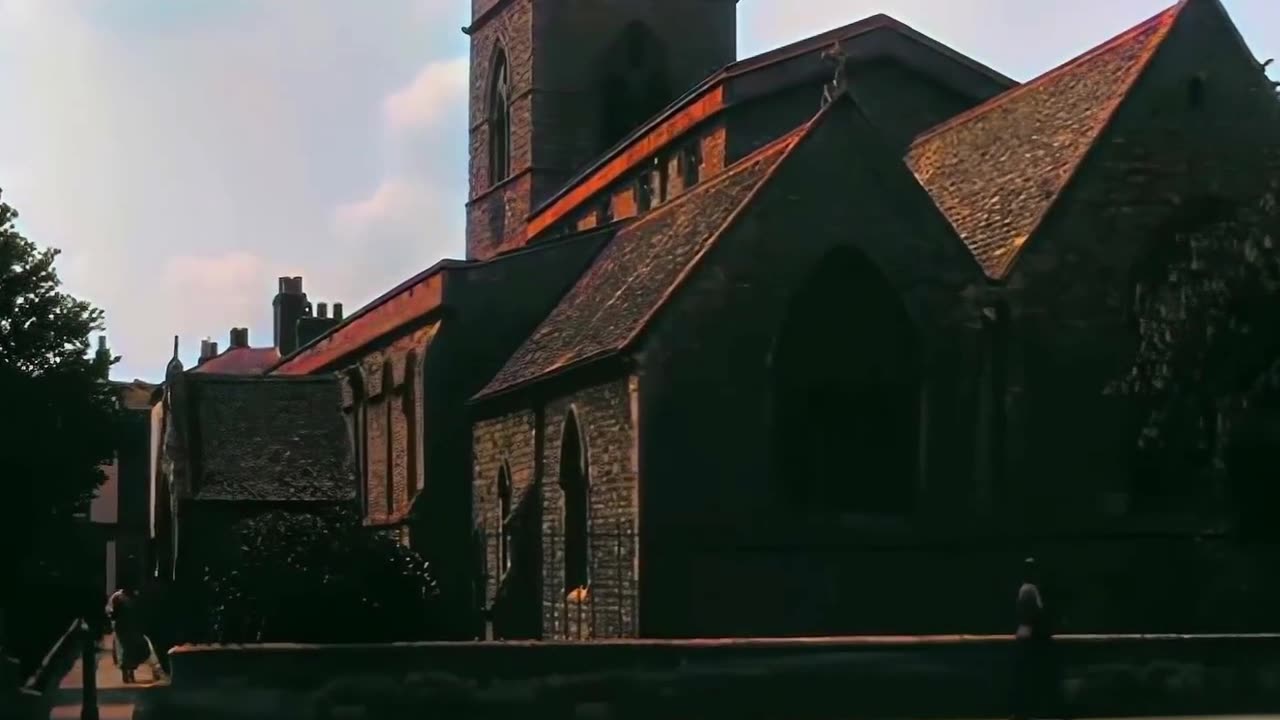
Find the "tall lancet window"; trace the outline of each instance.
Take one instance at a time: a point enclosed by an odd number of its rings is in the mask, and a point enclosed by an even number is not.
[[[491,185],[503,181],[509,176],[511,168],[511,135],[509,70],[505,52],[499,49],[495,56],[492,72],[489,100],[489,160]]]

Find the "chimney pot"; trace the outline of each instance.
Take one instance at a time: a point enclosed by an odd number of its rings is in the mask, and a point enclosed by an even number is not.
[[[218,346],[216,342],[208,338],[204,338],[201,343],[201,348],[199,360],[204,361],[210,359],[218,354]]]
[[[279,294],[294,295],[298,295],[303,293],[302,277],[298,276],[294,277],[278,277]]]
[[[316,309],[316,316],[323,319],[328,317],[328,306],[326,302],[318,302]]]
[[[333,319],[337,321],[343,320],[343,303],[339,302],[335,302],[333,305]]]
[[[244,348],[248,347],[248,328],[232,328],[230,334],[229,348]]]
[[[98,350],[103,351],[107,350],[107,340],[105,335],[98,335]]]

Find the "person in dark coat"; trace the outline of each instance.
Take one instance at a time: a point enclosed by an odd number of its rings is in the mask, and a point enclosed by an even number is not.
[[[1044,712],[1056,696],[1052,669],[1051,638],[1045,601],[1042,594],[1039,568],[1034,558],[1026,558],[1023,563],[1023,579],[1017,593],[1015,607],[1017,625],[1015,634],[1013,719],[1026,720],[1035,714]]]

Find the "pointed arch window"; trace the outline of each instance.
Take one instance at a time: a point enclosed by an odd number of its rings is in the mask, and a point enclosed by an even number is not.
[[[498,554],[499,577],[503,576],[510,570],[512,563],[512,527],[513,491],[509,468],[505,462],[500,468],[497,481],[499,535]]]
[[[488,114],[489,136],[489,167],[491,184],[496,184],[506,179],[511,172],[511,135],[510,106],[511,98],[508,63],[505,51],[499,48],[496,53],[491,74]]]
[[[393,366],[390,360],[384,361],[382,376],[383,381],[382,396],[383,408],[386,418],[385,434],[386,458],[384,465],[385,474],[383,479],[385,483],[386,512],[389,519],[394,512],[395,506],[394,483],[395,468],[394,427],[394,405],[392,398],[394,391],[394,385]]]
[[[565,419],[561,442],[559,483],[564,497],[564,530],[563,545],[565,592],[570,593],[579,588],[585,588],[589,581],[589,554],[588,545],[589,509],[589,472],[586,448],[575,411],[570,409]]]
[[[424,446],[424,440],[419,434],[418,407],[418,385],[420,375],[417,354],[411,351],[406,358],[404,366],[405,377],[403,381],[402,402],[402,411],[405,415],[406,437],[407,448],[405,448],[406,462],[405,498],[406,506],[412,501],[415,491],[420,490],[420,465],[419,458]]]
[[[775,385],[775,476],[785,497],[801,505],[820,510],[864,514],[902,514],[912,510],[919,471],[922,379],[916,328],[896,292],[869,259],[853,248],[838,248],[823,258],[808,278],[798,284],[777,339],[774,357]]]
[[[675,99],[668,66],[668,58],[665,46],[648,26],[638,21],[632,21],[623,28],[606,50],[599,63],[600,71],[600,151],[611,147],[659,112]]]
[[[353,368],[346,374],[352,390],[351,424],[353,439],[353,450],[362,516],[367,518],[369,511],[368,500],[367,451],[367,397],[363,377],[358,369]]]

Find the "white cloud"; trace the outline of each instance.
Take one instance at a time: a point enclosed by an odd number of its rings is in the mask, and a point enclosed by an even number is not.
[[[366,232],[370,227],[385,222],[392,222],[412,214],[415,208],[430,202],[430,195],[423,186],[408,180],[398,179],[385,182],[376,189],[373,194],[362,200],[340,206],[335,213],[335,221],[338,231],[348,237]]]
[[[409,85],[388,97],[384,105],[387,122],[393,130],[426,129],[437,128],[452,114],[459,114],[459,105],[465,113],[469,61],[465,56],[451,60],[429,63],[420,71]]]
[[[166,284],[173,288],[196,293],[203,297],[227,295],[233,296],[251,291],[254,284],[264,268],[264,261],[256,255],[241,251],[236,251],[225,254],[212,256],[181,255],[170,258],[165,264],[164,277]]]

